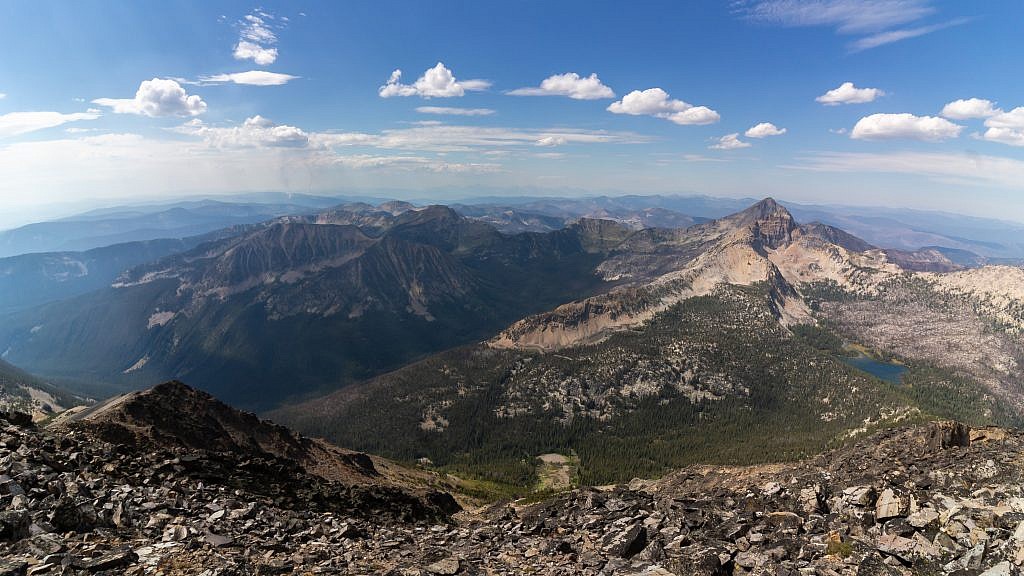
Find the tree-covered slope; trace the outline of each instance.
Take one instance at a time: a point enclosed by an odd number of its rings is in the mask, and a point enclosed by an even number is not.
[[[896,421],[930,415],[960,416],[973,414],[988,401],[978,387],[965,382],[963,401],[948,407],[919,400],[941,392],[941,378],[916,373],[912,382],[900,388],[844,364],[834,351],[820,347],[813,339],[787,331],[776,321],[765,286],[723,287],[711,295],[686,299],[641,327],[616,333],[600,343],[572,346],[546,353],[472,346],[447,352],[316,401],[277,410],[273,417],[304,431],[346,445],[406,460],[428,458],[436,465],[513,484],[531,485],[535,457],[548,452],[577,453],[583,483],[599,483],[653,475],[694,462],[751,463],[793,458],[817,452],[861,430]]]

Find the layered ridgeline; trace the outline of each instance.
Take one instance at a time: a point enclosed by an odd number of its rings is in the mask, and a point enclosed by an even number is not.
[[[200,235],[179,239],[172,238],[122,243],[78,252],[45,252],[21,254],[0,259],[0,314],[7,314],[70,298],[108,287],[127,269],[192,249],[204,243],[238,235],[249,229],[245,226],[235,226]]]
[[[1024,395],[1012,385],[1021,378],[1019,328],[1024,271],[1006,268],[962,269],[931,252],[889,253],[825,224],[797,224],[787,210],[769,199],[737,214],[681,230],[650,229],[630,233],[594,269],[612,289],[515,322],[485,343],[451,350],[317,400],[273,412],[273,416],[306,432],[401,459],[426,458],[435,465],[525,487],[537,482],[537,456],[556,452],[578,463],[575,479],[591,484],[657,474],[694,462],[750,462],[799,457],[875,428],[901,421],[951,415],[975,423],[1019,421]],[[850,365],[853,356],[903,373],[900,380],[884,381]],[[957,268],[945,274],[913,270]],[[994,277],[1005,278],[1004,284],[985,284]]]
[[[378,207],[350,205],[313,216],[278,219],[127,271],[106,289],[12,315],[0,325],[0,347],[11,362],[46,376],[82,383],[104,383],[96,395],[174,377],[185,379],[239,406],[267,408],[285,398],[331,389],[399,366],[417,356],[488,337],[513,320],[593,292],[606,283],[593,270],[630,231],[614,222],[583,220],[555,232],[503,235],[487,224],[464,218],[442,205],[415,210],[400,202]]]
[[[235,226],[254,224],[285,215],[312,213],[338,203],[337,199],[298,195],[268,195],[263,198],[244,199],[238,196],[233,203],[209,200],[185,201],[168,204],[149,204],[106,208],[52,221],[39,222],[0,232],[0,258],[30,253],[86,251],[116,244],[191,237]]]

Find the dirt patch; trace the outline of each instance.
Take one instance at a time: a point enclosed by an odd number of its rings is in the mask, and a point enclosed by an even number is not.
[[[539,465],[537,472],[539,478],[538,491],[553,491],[569,489],[573,487],[573,479],[578,463],[577,458],[554,453],[538,455]]]

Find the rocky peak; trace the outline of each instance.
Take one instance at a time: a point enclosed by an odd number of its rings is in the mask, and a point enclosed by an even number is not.
[[[755,241],[768,248],[777,248],[790,242],[798,225],[788,210],[773,199],[768,197],[743,211],[726,218],[738,226],[748,228],[753,234]]]
[[[461,220],[461,218],[456,211],[449,207],[444,205],[431,205],[420,209],[403,212],[396,223],[397,226],[422,224],[429,222],[455,222]]]
[[[571,226],[577,233],[584,249],[588,252],[606,252],[618,246],[632,232],[627,226],[612,220],[588,218],[577,219]]]
[[[105,440],[122,443],[248,454],[262,453],[295,460],[308,458],[309,442],[285,428],[260,419],[253,414],[234,409],[205,392],[190,387],[178,381],[170,381],[146,390],[122,395],[76,413],[68,417],[70,425],[98,433]]]
[[[394,225],[386,232],[387,236],[419,244],[435,246],[447,252],[464,251],[480,245],[485,245],[496,240],[501,235],[494,228],[484,223],[464,218],[451,208],[443,205],[433,205],[417,210],[406,211],[397,217]]]
[[[864,252],[874,249],[875,247],[863,240],[838,228],[818,222],[815,222],[801,226],[801,230],[805,235],[817,238],[825,242],[833,244],[854,252]]]
[[[378,206],[378,209],[389,213],[396,216],[406,212],[415,210],[415,206],[411,203],[397,200],[385,202]]]

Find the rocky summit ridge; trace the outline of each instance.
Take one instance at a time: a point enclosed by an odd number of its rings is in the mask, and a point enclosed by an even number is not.
[[[327,480],[303,461],[317,442],[231,409],[181,383],[169,383],[71,415],[42,430],[25,418],[0,413],[0,574],[202,574],[207,576],[261,574],[378,574],[392,576],[558,574],[644,576],[806,575],[843,576],[952,575],[1015,576],[1024,562],[1024,432],[998,428],[972,428],[956,422],[938,422],[880,431],[855,443],[800,462],[745,467],[691,466],[657,480],[567,491],[540,502],[502,502],[457,514],[441,493],[414,487],[414,470],[401,475],[367,455],[339,465],[356,468],[346,481]],[[168,426],[170,416],[180,418],[177,426]]]

